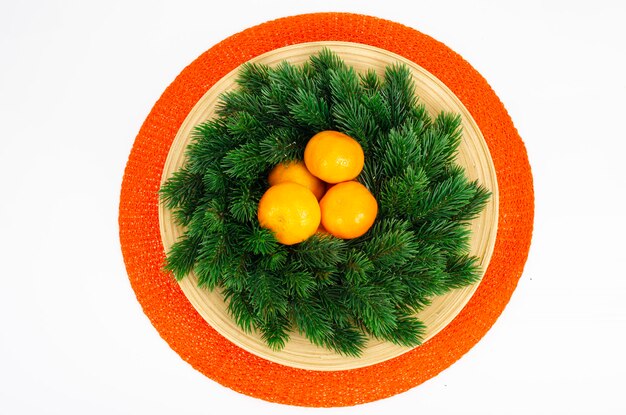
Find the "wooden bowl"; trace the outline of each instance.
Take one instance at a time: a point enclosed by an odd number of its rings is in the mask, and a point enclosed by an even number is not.
[[[459,149],[457,161],[465,170],[470,179],[477,180],[493,193],[485,209],[471,224],[471,254],[479,257],[483,275],[489,263],[495,244],[498,219],[498,191],[495,169],[487,145],[476,123],[459,99],[440,81],[420,66],[394,53],[368,45],[335,41],[325,41],[299,44],[273,50],[250,60],[251,62],[275,65],[285,60],[295,64],[301,64],[325,47],[337,53],[345,62],[360,73],[372,68],[382,75],[386,66],[398,62],[406,64],[411,70],[418,98],[426,107],[432,117],[442,111],[458,113],[462,116],[463,139]],[[197,287],[197,277],[192,273],[179,282],[182,291],[199,314],[218,332],[239,347],[265,359],[287,366],[311,370],[332,371],[358,368],[376,364],[403,354],[411,349],[371,338],[362,356],[357,358],[341,356],[329,350],[312,345],[305,337],[294,332],[284,349],[277,352],[270,349],[257,333],[248,334],[243,332],[231,318],[222,294],[217,290],[211,292]],[[235,69],[219,81],[198,101],[181,126],[170,149],[162,174],[162,184],[185,163],[185,150],[190,142],[190,133],[195,126],[213,117],[220,94],[236,87],[235,81],[239,69]],[[467,303],[478,287],[477,283],[434,298],[432,303],[417,315],[427,326],[424,341],[428,341],[452,321]],[[185,231],[172,220],[171,212],[159,205],[159,221],[162,240],[166,253]]]

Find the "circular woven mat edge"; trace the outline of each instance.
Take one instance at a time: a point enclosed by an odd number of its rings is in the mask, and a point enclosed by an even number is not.
[[[355,405],[389,397],[415,387],[446,369],[475,345],[492,326],[508,302],[522,273],[531,243],[534,209],[533,182],[525,147],[506,110],[485,79],[461,57],[441,43],[415,30],[397,23],[369,16],[341,13],[317,13],[282,18],[247,29],[224,40],[205,52],[181,72],[156,103],[139,131],[125,169],[120,198],[119,222],[121,247],[130,283],[145,314],[170,347],[197,370],[224,386],[256,398],[289,405],[325,407]],[[158,225],[158,191],[163,167],[170,146],[181,124],[194,105],[215,82],[244,62],[265,52],[292,44],[326,40],[335,40],[368,44],[402,55],[428,70],[450,88],[469,110],[485,137],[497,172],[500,195],[498,232],[495,249],[488,269],[477,291],[462,312],[441,332],[425,344],[397,358],[368,367],[344,371],[327,372],[296,369],[266,361],[235,346],[212,329],[195,311],[171,276],[162,272],[164,256]]]

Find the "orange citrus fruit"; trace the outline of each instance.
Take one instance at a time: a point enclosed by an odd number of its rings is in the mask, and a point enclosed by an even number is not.
[[[303,241],[315,233],[319,227],[321,215],[319,204],[314,194],[304,186],[290,182],[285,182],[270,187],[259,200],[257,216],[261,227],[272,230],[280,243],[287,245],[292,245]]]
[[[331,234],[339,238],[346,239],[351,239],[361,236],[367,232],[374,222],[378,211],[378,206],[376,200],[366,187],[360,183],[355,181],[348,181],[337,184],[328,190],[320,202],[322,226]]]
[[[279,164],[273,168],[268,177],[268,179],[270,186],[286,182],[293,182],[304,186],[313,192],[313,193],[319,201],[325,192],[325,183],[321,180],[310,173],[302,161],[291,161],[293,162]]]
[[[304,154],[304,159],[307,169],[315,176],[328,183],[337,183],[354,179],[358,176],[362,169],[364,164],[364,154],[361,146],[357,141],[345,134],[335,131],[323,131],[313,136],[309,141],[306,146]]]

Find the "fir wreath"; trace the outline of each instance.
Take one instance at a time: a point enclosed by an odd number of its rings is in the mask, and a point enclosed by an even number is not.
[[[230,314],[245,333],[257,329],[268,346],[277,351],[284,347],[294,328],[315,344],[349,356],[360,356],[369,336],[405,346],[419,345],[426,326],[415,316],[433,297],[476,282],[480,275],[478,258],[469,255],[469,222],[480,213],[491,195],[480,183],[466,179],[465,172],[454,160],[462,135],[459,115],[442,113],[432,120],[416,96],[408,67],[398,64],[387,67],[382,78],[372,70],[360,75],[327,48],[299,67],[285,62],[273,67],[248,63],[240,69],[236,90],[222,94],[216,117],[195,127],[184,166],[163,184],[160,198],[186,232],[167,254],[166,269],[180,280],[193,270],[201,287],[222,289]],[[256,215],[258,202],[268,186],[267,173],[279,163],[302,159],[306,143],[317,131],[338,130],[356,139],[363,147],[366,162],[358,180],[368,188],[379,202],[379,213],[372,228],[364,235],[349,241],[318,233],[298,245],[286,246],[277,242],[272,232],[259,226]]]

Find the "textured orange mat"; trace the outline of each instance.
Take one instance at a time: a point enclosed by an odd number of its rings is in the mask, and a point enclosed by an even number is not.
[[[140,130],[129,157],[122,184],[119,217],[121,247],[130,281],[143,310],[162,337],[183,359],[210,378],[236,391],[269,401],[299,406],[348,406],[385,398],[408,390],[431,378],[451,365],[479,341],[495,322],[509,300],[523,271],[531,240],[534,206],[532,177],[524,145],[503,105],[483,77],[460,56],[441,43],[415,30],[394,22],[361,15],[337,13],[323,13],[287,17],[259,25],[227,38],[203,54],[187,67],[164,92],[151,111]],[[361,369],[330,372],[295,369],[266,361],[235,346],[216,332],[197,314],[171,276],[160,271],[165,257],[159,231],[158,214],[158,191],[163,167],[171,144],[181,124],[194,105],[213,84],[237,66],[267,51],[297,43],[331,40],[354,42],[375,46],[401,55],[430,71],[451,89],[465,105],[479,126],[488,144],[497,173],[500,196],[498,233],[494,253],[485,276],[477,291],[463,311],[441,332],[425,344],[395,359]]]

